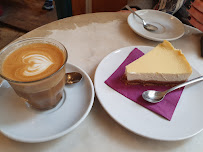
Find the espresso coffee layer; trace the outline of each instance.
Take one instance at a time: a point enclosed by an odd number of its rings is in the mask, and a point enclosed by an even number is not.
[[[61,50],[55,46],[50,44],[38,43],[34,43],[22,47],[16,50],[7,56],[4,62],[3,61],[2,69],[3,75],[8,78],[17,81],[25,81],[23,82],[39,80],[46,77],[52,74],[58,70],[63,65],[65,58]]]

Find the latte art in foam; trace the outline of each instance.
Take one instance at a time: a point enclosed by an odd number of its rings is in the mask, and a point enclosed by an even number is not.
[[[23,75],[26,76],[32,76],[37,75],[43,72],[47,69],[53,64],[55,64],[50,60],[51,59],[43,55],[37,54],[31,54],[33,55],[24,56],[22,57],[23,63],[25,63],[27,65],[23,72]]]
[[[64,63],[65,58],[61,50],[55,46],[50,44],[38,43],[34,43],[22,47],[14,51],[10,54],[7,57],[3,63],[3,69],[2,71],[5,76],[10,79],[18,81],[32,81],[39,80],[48,76],[49,76],[59,70]]]

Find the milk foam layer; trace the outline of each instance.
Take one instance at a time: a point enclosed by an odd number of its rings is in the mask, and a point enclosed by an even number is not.
[[[41,79],[46,77],[54,73],[61,68],[61,67],[64,63],[65,58],[61,50],[55,46],[50,44],[38,43],[33,43],[35,44],[30,44],[22,47],[16,50],[7,56],[4,62],[3,61],[3,66],[2,71],[4,75],[5,76],[10,79],[18,81],[32,81]]]
[[[23,63],[25,63],[27,65],[23,72],[23,75],[26,76],[32,76],[37,75],[43,72],[47,69],[53,64],[54,64],[49,57],[47,57],[43,55],[37,54],[32,54],[34,55],[23,56],[22,59]]]

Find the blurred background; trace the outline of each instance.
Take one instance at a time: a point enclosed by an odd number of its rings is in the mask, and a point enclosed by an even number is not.
[[[131,2],[131,0],[53,0],[53,9],[43,9],[45,2],[51,0],[0,0],[0,49],[1,49],[14,40],[26,33],[30,31],[43,25],[47,24],[56,20],[71,16],[83,14],[87,13],[104,12],[115,12],[121,10],[126,4]],[[149,5],[150,0],[136,0],[136,5],[142,8],[146,8],[148,6],[141,6],[145,4]],[[143,1],[147,1],[144,4]]]

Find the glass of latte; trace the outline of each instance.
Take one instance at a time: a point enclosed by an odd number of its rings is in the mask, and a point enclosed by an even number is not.
[[[3,79],[7,80],[18,96],[24,98],[27,103],[32,107],[39,110],[46,110],[54,108],[60,101],[62,97],[63,93],[63,89],[65,85],[65,68],[66,62],[68,57],[66,48],[62,44],[55,40],[47,38],[28,38],[30,39],[21,40],[9,45],[3,49],[0,53],[0,75]]]

